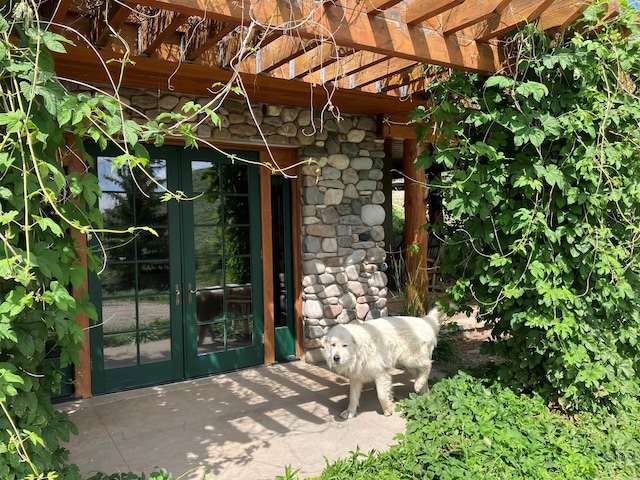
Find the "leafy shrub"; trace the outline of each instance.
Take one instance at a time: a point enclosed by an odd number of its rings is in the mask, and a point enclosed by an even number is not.
[[[173,480],[172,474],[163,469],[158,470],[146,475],[143,473],[139,475],[131,472],[127,472],[111,474],[100,472],[93,475],[85,480]]]
[[[633,479],[640,470],[640,406],[636,401],[632,408],[613,414],[597,415],[586,413],[573,417],[550,411],[540,396],[519,395],[496,384],[485,386],[482,381],[460,372],[456,377],[439,381],[426,396],[413,395],[399,404],[407,421],[407,430],[387,452],[363,454],[359,451],[352,452],[351,457],[328,464],[320,479],[458,479],[478,478],[487,479],[507,479],[522,478],[576,480],[603,478]]]
[[[601,11],[596,5],[585,14],[594,27],[581,26],[574,36],[547,38],[534,28],[525,28],[511,39],[514,73],[487,78],[460,72],[436,72],[437,83],[429,91],[434,107],[413,112],[422,132],[435,128],[440,135],[434,149],[425,149],[418,161],[419,166],[445,168],[440,187],[454,228],[447,230],[449,242],[442,265],[443,272],[460,278],[448,292],[457,304],[478,304],[481,318],[492,326],[496,341],[488,352],[507,358],[498,371],[505,384],[527,391],[534,391],[570,410],[616,408],[640,393],[637,365],[640,361],[639,322],[640,260],[637,243],[640,227],[640,39],[634,8],[628,8],[616,22],[598,22]]]

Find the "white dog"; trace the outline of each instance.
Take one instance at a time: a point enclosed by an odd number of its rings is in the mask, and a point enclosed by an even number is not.
[[[396,367],[405,367],[415,378],[414,389],[419,395],[429,390],[428,383],[432,362],[432,355],[437,343],[441,315],[435,307],[423,318],[404,316],[385,317],[356,324],[335,325],[323,340],[325,358],[329,367],[350,380],[349,406],[340,416],[348,420],[356,415],[363,384],[371,381],[375,382],[378,399],[382,407],[384,415],[391,415],[394,409],[391,370]]]

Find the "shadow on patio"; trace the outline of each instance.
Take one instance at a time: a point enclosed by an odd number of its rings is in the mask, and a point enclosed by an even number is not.
[[[372,384],[363,393],[358,416],[346,422],[338,417],[347,404],[348,382],[321,366],[294,362],[250,369],[188,381],[71,401],[58,405],[59,409],[67,412],[80,431],[67,446],[71,453],[70,460],[79,466],[84,476],[100,471],[107,473],[125,472],[148,473],[162,467],[184,480],[202,479],[203,472],[210,472],[206,479],[271,479],[283,474],[286,465],[301,469],[300,478],[319,474],[325,466],[325,457],[330,461],[347,456],[359,446],[362,451],[387,449],[396,434],[404,431],[405,423],[397,413],[390,417],[383,417]],[[394,377],[396,397],[404,399],[412,388],[410,377],[400,373]]]

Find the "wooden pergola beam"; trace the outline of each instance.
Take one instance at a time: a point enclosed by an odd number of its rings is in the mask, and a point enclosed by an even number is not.
[[[339,45],[360,50],[366,50],[391,56],[463,70],[487,74],[499,70],[503,59],[501,49],[493,45],[458,38],[454,35],[447,35],[419,26],[410,26],[400,21],[392,15],[385,16],[385,12],[372,16],[358,10],[348,10],[332,5],[319,9],[311,2],[296,4],[295,10],[291,3],[285,0],[264,0],[252,6],[251,15],[264,26],[290,24],[292,19],[310,19],[298,25],[297,32],[303,38],[334,41]],[[242,5],[232,0],[176,0],[139,0],[143,4],[151,7],[178,11],[186,14],[235,23],[247,23],[248,15]]]
[[[293,60],[292,65],[290,64],[291,78],[299,78],[303,77],[337,61],[339,61],[340,53],[336,46],[329,43],[323,43],[299,57]]]
[[[319,44],[314,40],[308,40],[288,35],[281,35],[281,36],[265,46],[261,46],[256,53],[256,72],[266,73],[271,72],[282,66],[287,64],[292,60],[309,50],[314,48]]]
[[[414,66],[416,62],[395,58],[390,58],[374,66],[352,75],[350,77],[339,82],[339,85],[345,80],[349,81],[351,88],[358,88],[362,89],[366,86],[371,84],[386,77],[391,76]],[[366,90],[374,93],[378,93],[378,89],[377,88]]]
[[[50,19],[51,22],[56,23],[62,23],[68,12],[72,4],[72,0],[47,0],[43,5],[41,10],[46,17]]]
[[[169,90],[168,78],[172,87],[185,94],[202,95],[211,95],[210,87],[217,83],[225,84],[231,79],[233,72],[227,69],[198,64],[180,63],[178,58],[172,62],[158,62],[156,58],[134,56],[130,59],[136,63],[126,67],[122,80],[123,84],[132,87],[160,90]],[[322,108],[327,100],[327,93],[324,87],[299,81],[293,81],[266,76],[241,74],[251,102],[278,103],[284,105],[307,107],[312,103],[315,108]],[[115,61],[121,58],[121,53],[104,50],[98,51],[99,59],[94,52],[81,46],[68,46],[66,54],[52,53],[57,72],[73,71],[75,79],[88,83],[109,84],[108,71],[112,78],[119,78],[121,64]],[[407,112],[424,102],[412,101],[399,102],[396,98],[356,91],[338,90],[332,93],[331,102],[345,112],[367,115],[380,113]]]
[[[374,15],[395,5],[401,2],[403,0],[367,0],[365,7],[366,7],[366,13],[370,15]]]

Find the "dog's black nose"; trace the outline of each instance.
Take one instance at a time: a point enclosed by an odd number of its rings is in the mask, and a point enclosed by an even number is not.
[[[338,355],[334,355],[333,360],[336,364],[337,363],[340,361],[340,356]]]

